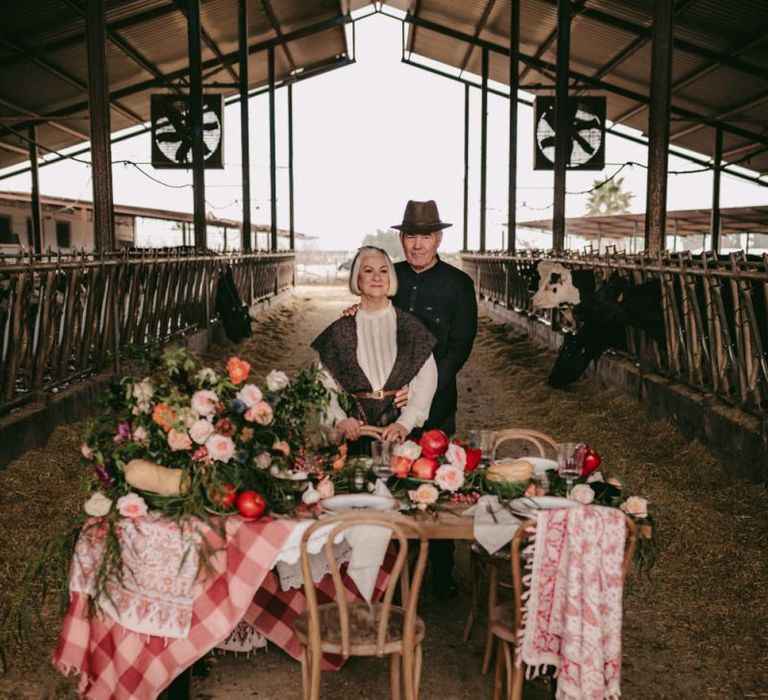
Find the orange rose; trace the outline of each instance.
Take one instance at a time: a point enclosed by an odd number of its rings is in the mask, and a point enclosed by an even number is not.
[[[236,385],[244,382],[247,378],[251,368],[251,364],[246,361],[236,357],[232,357],[227,361],[226,366],[230,380]]]
[[[171,407],[171,406],[165,403],[158,403],[153,410],[152,419],[157,424],[166,432],[170,431],[176,418],[176,413]]]

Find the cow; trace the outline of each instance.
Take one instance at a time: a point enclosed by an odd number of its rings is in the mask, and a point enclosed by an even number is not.
[[[534,309],[547,309],[558,308],[564,305],[578,305],[582,300],[595,292],[595,278],[593,270],[571,270],[565,267],[560,263],[549,260],[540,260],[530,280],[529,289],[536,289],[532,302]]]
[[[662,312],[661,283],[659,279],[652,279],[637,285],[632,285],[630,280],[614,272],[606,283],[573,308],[574,316],[579,323],[579,330],[572,334],[566,334],[553,367],[547,380],[548,385],[559,390],[578,379],[591,362],[597,360],[607,348],[626,349],[626,327],[630,326],[646,331],[650,337],[663,346],[665,342],[665,332]]]

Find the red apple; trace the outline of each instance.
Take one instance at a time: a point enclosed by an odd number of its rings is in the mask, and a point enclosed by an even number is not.
[[[581,477],[587,477],[599,468],[601,464],[601,457],[595,450],[588,445],[585,445],[585,454],[583,463]]]
[[[248,490],[241,493],[237,499],[237,506],[238,510],[243,517],[250,518],[259,518],[265,511],[267,506],[266,501],[261,494],[253,490]]]
[[[446,452],[449,444],[448,436],[442,430],[431,430],[424,432],[420,440],[420,444],[422,448],[422,457],[434,458],[439,456]]]
[[[476,449],[465,447],[466,461],[464,471],[469,472],[474,470],[480,462],[482,457],[482,450],[478,448]]]
[[[404,456],[393,456],[390,464],[390,468],[394,476],[398,478],[405,478],[411,469],[413,462],[414,461]]]
[[[416,478],[426,480],[433,480],[439,465],[438,461],[432,458],[422,456],[414,462],[411,468],[411,475]]]

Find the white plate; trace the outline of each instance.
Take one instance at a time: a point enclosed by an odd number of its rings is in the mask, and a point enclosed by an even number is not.
[[[338,514],[352,511],[365,510],[391,510],[396,507],[397,501],[392,497],[373,494],[343,494],[321,500],[321,506],[324,511],[333,514]]]
[[[562,497],[552,496],[542,496],[538,497],[523,497],[511,500],[508,507],[514,512],[525,517],[530,517],[535,516],[536,512],[543,510],[566,508],[573,508],[582,504],[574,500]]]
[[[522,457],[510,458],[512,457],[494,461],[495,464],[500,464],[509,463],[521,460],[527,461],[533,468],[535,474],[544,474],[548,469],[557,470],[557,462],[554,460],[540,457],[526,456],[520,456]]]

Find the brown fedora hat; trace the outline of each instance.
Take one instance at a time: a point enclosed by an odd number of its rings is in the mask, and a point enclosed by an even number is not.
[[[403,220],[401,224],[391,226],[403,233],[417,233],[426,234],[438,231],[451,226],[453,224],[441,222],[439,215],[437,206],[434,200],[422,201],[409,200],[404,211]]]

